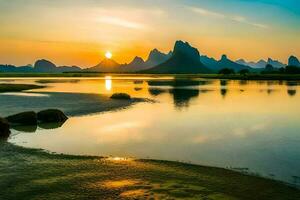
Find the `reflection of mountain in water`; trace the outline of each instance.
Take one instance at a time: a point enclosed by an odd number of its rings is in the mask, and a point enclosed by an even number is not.
[[[148,90],[150,94],[150,95],[154,96],[154,97],[167,92],[169,91],[164,89],[158,88],[149,88]]]
[[[191,99],[194,98],[198,97],[200,92],[199,88],[191,87],[194,86],[204,85],[208,84],[208,81],[192,80],[180,79],[176,79],[174,80],[154,80],[148,81],[148,85],[151,86],[171,86],[172,88],[170,89],[153,87],[149,87],[148,92],[153,96],[157,96],[163,93],[168,93],[172,95],[174,104],[176,108],[188,107]],[[189,87],[190,88],[185,88],[185,87]],[[207,90],[204,91],[207,92]]]
[[[296,88],[298,84],[297,82],[288,82],[286,83],[287,87],[287,92],[289,96],[295,96],[297,92]]]
[[[226,80],[220,80],[220,92],[222,97],[225,98],[225,97],[227,93],[227,89],[228,81]]]
[[[152,80],[148,81],[148,85],[151,86],[168,86],[179,87],[196,86],[203,85],[207,85],[211,82],[208,81],[198,80],[178,79],[173,79],[175,80]]]
[[[176,88],[169,90],[169,93],[173,95],[173,98],[174,104],[176,108],[189,107],[189,103],[192,98],[195,98],[199,96],[199,89],[181,89]]]
[[[295,89],[288,89],[287,91],[289,96],[295,96],[297,92],[297,90]]]

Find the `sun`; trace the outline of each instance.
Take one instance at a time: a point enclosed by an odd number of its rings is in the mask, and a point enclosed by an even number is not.
[[[108,59],[111,59],[112,57],[112,53],[108,51],[105,53],[105,57]]]

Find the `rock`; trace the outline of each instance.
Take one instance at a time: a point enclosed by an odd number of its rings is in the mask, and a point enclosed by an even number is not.
[[[17,114],[6,117],[7,121],[11,124],[16,125],[36,125],[37,123],[37,116],[35,112],[31,111],[27,112],[24,112]]]
[[[9,137],[10,133],[10,126],[7,120],[3,118],[0,118],[0,138],[5,137]]]
[[[130,100],[131,98],[131,96],[125,93],[116,93],[112,95],[111,98],[112,99],[119,99]]]
[[[290,56],[289,61],[288,59],[288,64],[289,66],[293,66],[300,67],[300,63],[297,57],[294,56]]]
[[[65,122],[68,118],[63,112],[57,109],[46,109],[48,110],[44,110],[37,113],[37,118],[39,122],[43,123],[60,122]]]

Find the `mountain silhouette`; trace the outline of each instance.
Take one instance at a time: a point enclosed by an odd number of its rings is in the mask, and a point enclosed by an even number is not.
[[[56,70],[58,73],[67,72],[78,72],[82,70],[80,67],[76,66],[60,66],[56,68]]]
[[[25,66],[21,66],[17,67],[13,65],[0,65],[0,72],[4,72],[17,73],[21,73],[34,72],[33,67],[30,65]]]
[[[124,65],[120,66],[120,69],[118,70],[125,72],[133,72],[145,69],[147,69],[147,67],[145,61],[140,57],[136,56],[129,64],[122,64]]]
[[[262,59],[257,62],[253,62],[253,61],[248,62],[243,59],[240,59],[235,62],[242,65],[244,65],[249,66],[253,68],[266,68],[264,67],[268,64],[267,63],[264,59],[263,61]]]
[[[218,61],[213,58],[211,58],[205,55],[201,55],[203,56],[200,56],[200,61],[207,67],[213,70],[218,66]]]
[[[80,71],[81,69],[80,67],[74,66],[63,66],[57,67],[56,65],[49,61],[44,59],[40,59],[42,60],[37,60],[34,65],[34,67],[33,68],[31,64],[24,66],[17,66],[19,67],[12,65],[0,65],[0,72],[20,73],[60,73],[65,72]]]
[[[105,59],[100,62],[100,63],[95,66],[84,70],[84,71],[99,72],[120,72],[120,69],[121,65],[112,59],[105,58]]]
[[[147,60],[146,61],[146,66],[151,67],[157,66],[158,65],[164,62],[169,59],[172,55],[172,52],[171,51],[167,54],[161,52],[157,49],[156,48],[152,50],[149,55]]]
[[[189,43],[181,41],[176,41],[172,55],[169,59],[162,63],[150,69],[144,71],[142,72],[151,73],[208,73],[211,71],[203,65],[200,61],[200,55],[198,50],[190,45]]]
[[[289,66],[293,66],[300,67],[300,63],[297,57],[293,56],[290,56],[288,60],[288,64]]]
[[[80,71],[81,69],[80,67],[74,66],[61,66],[57,67],[55,64],[50,61],[43,59],[39,60],[37,60],[34,65],[33,70],[34,72],[47,73],[59,73],[76,71]]]
[[[253,68],[265,68],[267,64],[269,64],[273,66],[275,68],[281,68],[286,66],[285,64],[277,60],[274,60],[270,58],[269,57],[267,61],[266,61],[262,59],[257,62],[248,62],[243,59],[240,59],[235,62],[242,65],[245,65],[249,66]]]
[[[43,59],[39,60],[37,60],[34,65],[34,70],[38,72],[56,72],[56,65],[53,63],[47,60]]]
[[[201,56],[200,59],[203,64],[207,66],[207,67],[215,72],[217,72],[221,70],[222,69],[227,68],[232,69],[235,71],[239,71],[243,69],[246,69],[251,70],[251,67],[241,64],[239,64],[229,59],[228,58],[226,55],[222,55],[221,59],[218,61],[213,58],[210,58],[206,56]]]

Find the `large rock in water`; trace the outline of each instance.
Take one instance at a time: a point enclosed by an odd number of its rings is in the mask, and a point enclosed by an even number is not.
[[[48,110],[44,110],[37,113],[37,118],[39,122],[43,123],[60,122],[65,122],[68,118],[63,112],[57,109],[46,109]]]
[[[50,73],[57,72],[57,68],[56,65],[49,61],[44,59],[40,60],[39,60],[35,62],[34,66],[34,70],[38,72],[46,72]]]
[[[17,125],[36,125],[37,123],[37,114],[35,112],[31,111],[27,112],[24,112],[17,114],[6,117],[6,119],[10,124]]]
[[[0,118],[0,138],[5,138],[9,137],[10,133],[10,126],[7,120],[3,118]]]
[[[125,93],[116,93],[112,95],[111,98],[112,99],[129,100],[131,99],[131,96]]]
[[[289,66],[293,66],[300,67],[300,63],[297,57],[294,56],[290,56],[289,61],[288,59],[288,64]]]
[[[175,44],[172,56],[166,61],[162,63],[157,66],[143,72],[150,73],[208,73],[212,71],[210,70],[203,65],[200,60],[200,55],[198,50],[190,45],[189,43],[181,41],[177,41]]]

